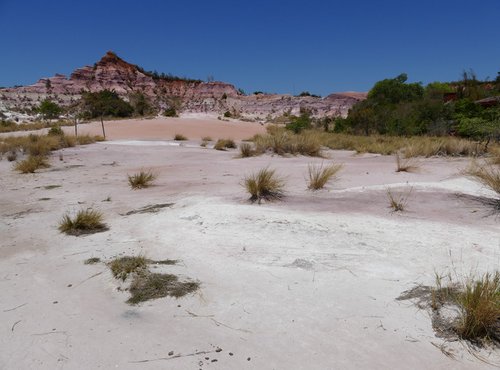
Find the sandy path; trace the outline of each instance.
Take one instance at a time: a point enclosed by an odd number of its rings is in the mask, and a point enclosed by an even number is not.
[[[423,161],[419,173],[394,173],[394,158],[374,155],[357,156],[345,151],[329,151],[329,155],[345,165],[338,181],[315,194],[306,189],[305,177],[308,164],[324,161],[316,158],[264,156],[238,160],[236,151],[222,152],[198,147],[196,140],[179,147],[154,143],[114,141],[63,150],[63,162],[54,154],[51,168],[31,176],[12,173],[9,162],[0,161],[1,185],[0,201],[2,242],[0,250],[0,369],[104,368],[143,369],[388,369],[488,369],[492,367],[470,355],[460,343],[447,343],[435,336],[427,313],[395,298],[416,283],[433,284],[435,271],[464,273],[496,269],[500,263],[499,224],[495,217],[489,217],[483,206],[457,194],[492,195],[488,191],[460,175],[468,160],[434,158]],[[118,285],[104,264],[85,266],[84,259],[97,256],[106,261],[118,255],[141,253],[153,259],[181,259],[180,265],[160,269],[196,279],[203,284],[199,293],[178,300],[166,298],[135,306],[126,305],[127,293],[117,290]],[[287,201],[263,205],[249,205],[240,183],[245,174],[269,165],[287,178]],[[104,212],[110,231],[78,238],[59,234],[56,224],[64,212],[92,206]],[[126,175],[144,167],[153,168],[160,174],[155,187],[134,192],[127,187]],[[387,186],[398,192],[413,187],[406,214],[390,214],[385,193]],[[171,202],[175,205],[156,214],[121,215],[144,205]],[[499,364],[500,356],[498,350],[480,354]],[[437,347],[444,344],[456,359],[445,356]],[[168,359],[170,350],[181,356]]]

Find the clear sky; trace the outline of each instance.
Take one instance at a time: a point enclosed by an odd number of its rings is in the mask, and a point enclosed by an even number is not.
[[[337,91],[366,91],[378,80],[395,76],[403,72],[408,73],[410,81],[428,82],[458,80],[463,70],[473,69],[479,78],[495,78],[500,68],[500,0],[413,0],[303,1],[255,0],[251,1],[223,0],[135,0],[38,1],[0,0],[0,86],[34,83],[40,78],[59,73],[69,74],[76,68],[96,62],[108,50],[112,50],[126,60],[146,69],[206,80],[208,76],[233,84],[249,93],[257,90],[282,93],[299,93],[305,90],[322,95]]]

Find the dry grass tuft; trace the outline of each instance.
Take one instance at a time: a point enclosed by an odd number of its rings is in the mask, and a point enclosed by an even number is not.
[[[330,180],[334,180],[337,174],[343,166],[340,164],[331,164],[323,168],[323,163],[320,165],[309,165],[308,167],[309,183],[308,188],[312,190],[318,190],[323,188]]]
[[[202,138],[202,141],[206,142],[210,142],[213,141],[212,137],[208,136],[206,136]]]
[[[86,234],[90,234],[100,232],[108,230],[108,227],[103,222],[103,216],[101,212],[88,208],[90,209],[82,210],[78,211],[75,217],[71,218],[69,214],[64,215],[62,219],[59,224],[59,231],[67,234],[77,236]]]
[[[389,206],[392,210],[394,212],[402,212],[406,210],[408,202],[408,200],[411,194],[412,190],[412,188],[411,187],[408,191],[401,193],[397,194],[393,193],[390,189],[387,189],[387,196],[389,200]]]
[[[396,172],[412,172],[416,171],[420,167],[418,163],[414,157],[410,157],[402,156],[400,152],[395,153],[396,165]]]
[[[262,199],[267,201],[280,200],[284,197],[284,187],[285,183],[283,179],[276,175],[275,170],[265,168],[249,176],[244,179],[244,186],[251,196],[249,201],[261,203]]]
[[[177,276],[172,274],[149,273],[139,274],[141,273],[135,275],[133,280],[129,289],[131,296],[127,301],[127,303],[136,304],[153,299],[169,296],[179,298],[195,291],[199,288],[199,282],[187,281],[183,282],[179,280]]]
[[[467,175],[474,179],[495,192],[500,196],[500,167],[493,165],[487,165],[481,166],[474,162],[466,172]]]
[[[318,132],[312,131],[304,131],[299,134],[295,134],[285,129],[273,126],[269,126],[267,135],[256,135],[253,139],[257,153],[263,153],[268,151],[282,156],[288,154],[296,155],[299,154],[307,156],[322,157],[321,148],[322,144]]]
[[[137,189],[141,189],[146,188],[152,185],[152,184],[157,177],[157,176],[153,171],[149,170],[141,170],[140,172],[133,175],[132,176],[128,175],[128,181],[131,188],[135,190]]]
[[[83,262],[85,263],[83,264],[88,265],[96,264],[102,261],[101,260],[99,257],[91,257],[93,258],[89,258]]]
[[[231,139],[218,139],[215,145],[214,144],[214,149],[224,151],[227,149],[231,149],[236,148],[236,146],[235,142]]]
[[[17,162],[14,166],[15,170],[25,174],[28,173],[33,173],[37,170],[41,168],[46,168],[50,167],[46,157],[41,155],[30,155],[29,157],[21,161]]]
[[[464,285],[463,289],[457,296],[457,302],[461,310],[461,314],[456,328],[459,335],[464,339],[475,340],[479,338],[484,338],[500,340],[500,272],[496,271],[494,274],[488,273],[475,280],[469,279]]]
[[[111,261],[108,264],[114,277],[123,281],[125,281],[129,275],[129,274],[142,272],[146,271],[147,267],[148,260],[143,256],[123,256],[125,257],[116,258]]]
[[[240,157],[243,158],[251,157],[256,155],[257,153],[254,149],[252,144],[251,144],[247,142],[242,142],[239,147],[240,151]]]
[[[185,141],[189,139],[185,136],[181,134],[175,134],[174,139],[174,140],[179,141]]]

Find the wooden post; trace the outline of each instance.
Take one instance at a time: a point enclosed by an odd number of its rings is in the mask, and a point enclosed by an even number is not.
[[[103,115],[101,115],[101,121],[103,136],[105,140],[106,138],[105,130],[103,120]]]
[[[75,114],[74,118],[74,122],[75,136],[76,137],[78,136],[77,127],[77,117]]]

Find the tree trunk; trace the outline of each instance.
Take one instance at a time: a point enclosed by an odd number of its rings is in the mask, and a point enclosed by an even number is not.
[[[75,135],[76,138],[78,136],[77,125],[77,119],[75,115],[74,119],[74,123]]]
[[[104,125],[103,121],[103,117],[101,114],[101,123],[103,135],[104,139],[106,139],[106,137]]]

